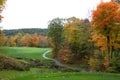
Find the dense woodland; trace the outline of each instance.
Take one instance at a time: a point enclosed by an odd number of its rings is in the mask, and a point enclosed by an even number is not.
[[[15,46],[34,47],[51,47],[52,51],[53,58],[55,58],[62,62],[62,63],[72,65],[78,66],[86,70],[94,71],[113,72],[120,72],[120,15],[119,4],[115,2],[108,2],[104,3],[100,3],[97,7],[96,10],[93,10],[92,15],[92,19],[90,22],[89,19],[81,19],[74,17],[68,18],[66,19],[56,18],[50,21],[49,25],[48,26],[48,30],[46,29],[40,32],[41,31],[36,31],[36,29],[23,29],[16,31],[18,30],[12,30],[9,32],[0,30],[0,46]],[[27,32],[31,31],[30,32],[30,33]],[[47,36],[45,35],[48,34]]]
[[[39,35],[43,35],[46,36],[48,31],[48,29],[44,29],[36,28],[32,28],[30,29],[19,29],[7,30],[3,30],[4,34],[9,37],[9,36],[13,36],[17,34],[18,33],[22,33],[20,34],[25,35],[27,33],[31,35],[35,33]]]
[[[115,2],[105,2],[107,3],[102,3],[98,5],[96,10],[93,10],[92,15],[92,20],[90,21],[87,19],[81,19],[73,17],[65,20],[66,19],[61,19],[57,18],[52,20],[49,25],[48,27],[49,29],[48,35],[49,39],[52,49],[53,53],[53,57],[57,58],[64,63],[77,65],[77,64],[81,67],[85,69],[88,69],[92,71],[101,71],[116,72],[120,72],[120,15],[119,4]]]

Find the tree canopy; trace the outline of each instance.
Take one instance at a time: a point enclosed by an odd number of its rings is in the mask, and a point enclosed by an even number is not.
[[[118,33],[120,29],[120,15],[119,4],[115,2],[104,2],[106,3],[102,3],[98,5],[96,10],[93,11],[92,16],[92,29],[94,30],[93,34],[99,34],[104,37],[102,38],[106,38],[103,40],[106,40],[106,45],[108,53],[108,64],[110,64],[110,58],[112,53],[112,49],[113,45],[111,44],[115,43],[115,41],[118,35]]]

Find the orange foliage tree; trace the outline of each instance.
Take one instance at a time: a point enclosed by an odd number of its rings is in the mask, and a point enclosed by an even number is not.
[[[26,46],[27,47],[31,46],[31,35],[29,34],[24,35],[21,39],[20,42],[22,45],[22,46]]]
[[[106,45],[108,53],[108,65],[109,67],[111,56],[112,50],[112,46],[114,45],[112,45],[115,41],[118,35],[118,34],[120,27],[119,28],[120,24],[120,15],[119,4],[115,2],[104,2],[106,3],[102,3],[98,5],[96,10],[93,11],[92,16],[92,28],[94,31],[93,35],[94,34],[98,34],[101,35],[106,42],[105,43],[107,44],[103,44],[102,41],[100,44],[100,41],[99,39],[99,44],[97,45],[101,44],[105,45]]]
[[[48,41],[46,36],[40,35],[39,38],[39,47],[48,47],[49,45]]]
[[[39,43],[39,38],[36,33],[34,35],[33,33],[31,40],[32,46],[37,47]]]

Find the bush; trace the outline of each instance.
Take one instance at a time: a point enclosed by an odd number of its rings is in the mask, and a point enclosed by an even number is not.
[[[74,63],[72,58],[73,58],[74,53],[73,55],[70,50],[66,49],[61,49],[63,50],[60,50],[57,56],[57,59],[62,62],[65,63],[71,64]]]
[[[89,61],[90,70],[93,71],[105,71],[104,60],[103,56],[99,55],[99,53],[94,53],[94,56],[93,54]]]
[[[26,65],[28,64],[22,63],[13,58],[7,56],[1,55],[0,56],[0,70],[6,69],[9,70],[17,70],[21,71],[25,70],[29,70],[29,67]]]
[[[119,56],[112,58],[110,65],[110,66],[107,71],[110,72],[115,73],[119,73],[120,71],[120,56]]]

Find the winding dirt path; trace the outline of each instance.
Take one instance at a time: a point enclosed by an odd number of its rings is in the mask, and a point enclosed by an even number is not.
[[[47,50],[49,51],[44,52],[42,56],[44,58],[49,60],[53,60],[57,65],[64,67],[65,67],[67,66],[61,63],[57,60],[52,58],[47,57],[46,54],[49,54],[47,53],[51,52],[51,50]]]
[[[50,58],[45,55],[48,54],[50,51],[51,53],[51,50],[47,50],[49,51],[44,52],[42,56],[43,58],[54,61],[58,66],[65,67],[69,69],[76,70],[80,71],[79,70],[87,71],[87,70],[83,68],[79,68],[73,67],[63,64],[56,59]]]

